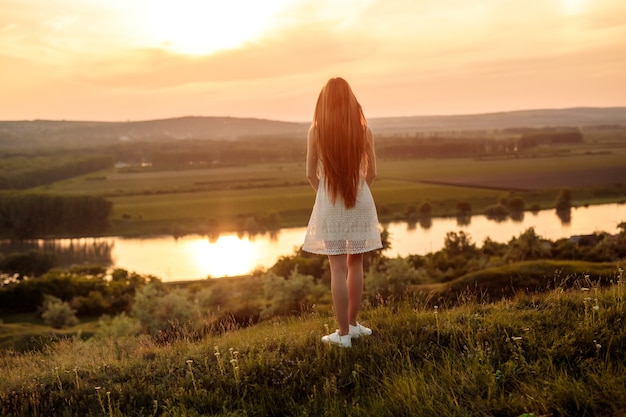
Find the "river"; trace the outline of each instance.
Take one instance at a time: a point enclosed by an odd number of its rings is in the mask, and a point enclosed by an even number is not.
[[[170,236],[133,238],[123,237],[44,240],[20,243],[0,242],[0,252],[7,253],[37,248],[56,253],[60,264],[97,263],[138,273],[155,275],[166,282],[242,275],[271,267],[279,257],[291,255],[302,243],[306,228],[286,228],[273,233],[253,236],[232,234],[223,234],[213,240],[204,236],[192,235],[176,238]],[[522,218],[517,220],[493,221],[481,215],[473,216],[467,222],[460,222],[455,218],[433,218],[429,224],[399,222],[381,225],[389,230],[391,247],[383,255],[390,257],[424,254],[441,250],[447,232],[464,232],[480,247],[487,237],[494,241],[506,243],[532,226],[539,236],[550,240],[599,232],[618,233],[618,223],[626,221],[626,206],[622,204],[605,204],[571,209],[571,218],[565,220],[559,217],[554,210],[544,210],[535,213],[525,212]]]

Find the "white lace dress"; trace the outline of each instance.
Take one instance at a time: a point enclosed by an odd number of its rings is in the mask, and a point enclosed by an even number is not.
[[[342,198],[338,195],[334,205],[332,202],[326,188],[324,179],[322,175],[303,244],[303,250],[310,253],[327,255],[354,254],[368,252],[382,247],[381,237],[375,204],[369,187],[363,178],[357,194],[357,198],[355,206],[349,209],[346,208]]]

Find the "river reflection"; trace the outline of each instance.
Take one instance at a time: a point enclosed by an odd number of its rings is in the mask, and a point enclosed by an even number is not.
[[[212,241],[203,236],[191,235],[176,239],[172,237],[164,237],[133,239],[116,239],[112,257],[115,266],[137,272],[155,275],[165,281],[242,275],[247,274],[259,268],[263,269],[272,266],[280,256],[292,254],[301,243],[305,229],[284,229],[273,235],[239,236],[235,234],[225,234]]]
[[[40,249],[62,254],[62,267],[74,263],[97,263],[108,266],[156,276],[165,281],[188,280],[241,275],[250,273],[257,269],[266,269],[272,266],[280,256],[292,255],[302,243],[306,228],[289,228],[270,234],[247,236],[224,234],[215,239],[195,235],[191,235],[176,239],[170,236],[131,239],[113,238],[45,241],[27,242],[27,249]],[[401,222],[381,225],[389,230],[391,246],[383,255],[390,257],[424,254],[440,250],[443,246],[445,237],[448,232],[464,231],[480,247],[487,237],[494,241],[504,243],[533,227],[538,235],[551,240],[596,232],[618,233],[617,225],[626,220],[626,206],[618,204],[607,204],[572,209],[569,215],[557,214],[555,210],[546,210],[535,213],[527,212],[516,220],[493,221],[481,215],[463,219],[451,218],[436,218],[412,224]],[[0,244],[0,251],[7,253],[18,251],[6,242]]]
[[[187,236],[177,239],[170,237],[143,239],[116,239],[112,252],[113,263],[118,267],[157,276],[166,281],[242,275],[258,269],[270,268],[279,257],[291,255],[302,243],[306,228],[290,228],[281,230],[274,235],[238,236],[234,234],[226,234],[213,241],[201,236]],[[554,210],[546,210],[535,213],[528,212],[518,221],[508,220],[496,222],[483,216],[473,216],[460,222],[455,218],[435,218],[427,224],[419,222],[413,225],[401,222],[384,225],[390,233],[391,248],[384,253],[390,257],[423,254],[440,250],[443,246],[446,234],[451,231],[465,231],[479,247],[488,236],[494,241],[505,243],[531,227],[542,237],[553,240],[564,237],[601,231],[616,233],[618,224],[626,219],[626,205],[610,204],[573,209],[568,223],[564,223]]]

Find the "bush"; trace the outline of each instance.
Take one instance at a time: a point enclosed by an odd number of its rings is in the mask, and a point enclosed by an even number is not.
[[[294,270],[290,275],[288,279],[272,274],[265,274],[262,278],[265,284],[264,293],[266,301],[266,305],[264,309],[261,313],[261,317],[265,318],[280,315],[290,315],[294,313],[301,313],[320,301],[329,292],[327,287],[315,281],[313,277],[301,274]]]
[[[197,325],[200,314],[196,307],[190,301],[181,291],[175,291],[167,292],[162,287],[157,284],[150,283],[137,291],[132,308],[132,314],[141,324],[144,329],[151,334],[155,334],[160,330],[164,330],[168,328],[171,323],[189,324],[193,326]]]
[[[68,303],[61,300],[53,296],[46,295],[42,307],[42,312],[41,316],[45,323],[50,326],[57,329],[73,326],[78,323],[78,319],[76,317],[75,312]]]
[[[430,283],[432,280],[423,268],[415,268],[412,263],[406,258],[394,258],[392,259],[387,259],[377,268],[371,268],[365,275],[365,284],[364,295],[371,300],[375,299],[379,296],[385,299],[392,298],[400,298],[406,294],[409,287],[413,285]]]
[[[116,354],[116,359],[121,360],[124,352],[130,355],[130,346],[135,343],[133,338],[141,331],[141,325],[136,319],[129,317],[124,313],[112,318],[109,316],[103,316],[99,321],[99,330],[96,337],[103,342],[112,346]]]

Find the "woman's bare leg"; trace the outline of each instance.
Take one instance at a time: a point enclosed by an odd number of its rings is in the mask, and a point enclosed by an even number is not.
[[[347,284],[349,296],[349,303],[348,314],[349,324],[356,325],[357,320],[357,316],[359,312],[362,298],[364,281],[363,272],[363,254],[347,255]]]
[[[340,335],[347,335],[349,332],[349,318],[348,313],[350,298],[347,281],[348,271],[348,255],[328,255],[330,267],[331,277],[331,290],[332,298]]]

